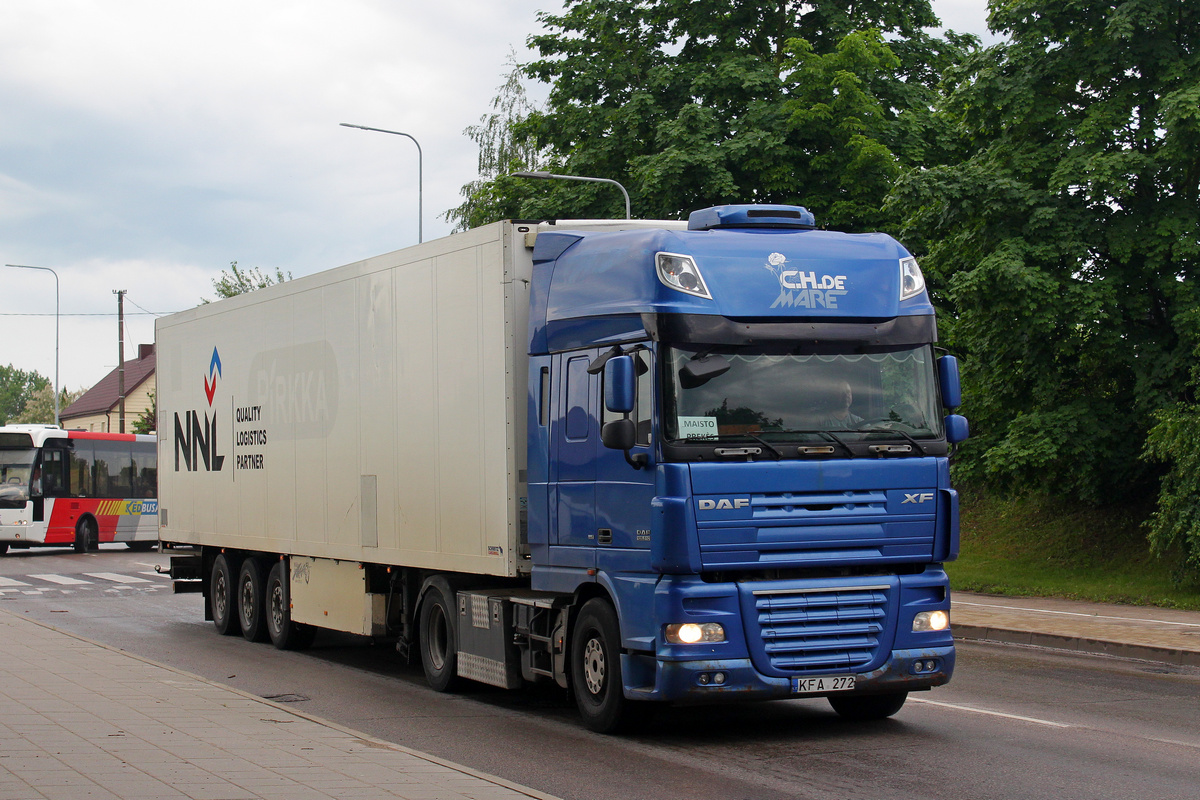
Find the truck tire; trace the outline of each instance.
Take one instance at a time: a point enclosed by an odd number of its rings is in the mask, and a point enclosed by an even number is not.
[[[239,622],[243,636],[247,641],[260,642],[266,641],[268,637],[265,606],[265,571],[261,558],[250,556],[243,561],[239,573],[237,588]]]
[[[435,580],[426,592],[420,608],[419,623],[419,646],[422,664],[428,683],[435,691],[445,692],[455,690],[461,682],[457,674],[457,641],[453,600],[454,594],[446,582]]]
[[[229,556],[222,552],[214,559],[210,581],[210,592],[209,596],[214,626],[221,635],[234,635],[240,632],[238,620],[236,586],[236,576]]]
[[[316,631],[310,626],[292,622],[291,615],[289,580],[287,562],[281,559],[276,561],[269,571],[266,583],[264,597],[265,624],[268,635],[276,648],[282,650],[295,650],[304,649],[312,644]]]
[[[618,619],[614,608],[607,600],[596,598],[585,603],[579,613],[571,638],[571,683],[576,703],[585,726],[596,733],[612,733],[628,729],[641,722],[647,709],[646,704],[628,701],[624,696],[620,657],[620,636]]]
[[[77,523],[73,548],[76,553],[83,553],[98,550],[98,527],[94,519],[90,517],[84,517]]]
[[[893,716],[901,709],[906,700],[908,692],[902,691],[887,694],[830,696],[828,699],[835,712],[845,719],[860,721],[878,720]]]

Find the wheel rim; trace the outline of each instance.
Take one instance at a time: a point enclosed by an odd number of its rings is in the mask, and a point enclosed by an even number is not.
[[[583,658],[583,668],[585,683],[589,692],[593,695],[599,695],[604,691],[606,671],[606,660],[603,646],[597,638],[591,638],[585,646]]]
[[[427,646],[431,665],[436,670],[440,671],[445,667],[448,649],[448,629],[444,610],[440,604],[435,603],[431,609],[427,634]]]
[[[225,619],[228,613],[227,590],[227,584],[226,577],[223,571],[219,571],[214,580],[214,595],[213,600],[214,612],[218,619]]]
[[[253,582],[248,579],[242,582],[241,593],[241,603],[240,605],[242,620],[248,628],[253,621],[255,616],[254,600],[255,602]]]
[[[271,586],[269,607],[270,609],[270,620],[274,631],[278,632],[283,629],[284,619],[283,596],[282,587],[278,582]]]

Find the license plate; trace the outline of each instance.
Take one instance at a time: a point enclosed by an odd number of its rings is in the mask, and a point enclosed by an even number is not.
[[[792,692],[798,694],[805,694],[829,692],[846,691],[855,689],[856,679],[852,674],[845,676],[827,676],[807,678],[794,678],[792,684]]]

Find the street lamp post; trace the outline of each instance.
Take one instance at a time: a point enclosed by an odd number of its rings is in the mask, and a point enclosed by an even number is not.
[[[620,190],[624,198],[625,206],[625,219],[630,219],[630,199],[628,193],[621,183],[611,179],[555,174],[545,171],[525,171],[512,173],[512,177],[516,177],[540,179],[560,179],[602,183],[614,185]]]
[[[369,131],[380,132],[407,137],[414,142],[418,151],[418,233],[419,243],[423,241],[422,225],[423,209],[423,156],[421,147],[416,138],[407,133],[347,123],[340,123],[341,126]]]
[[[56,284],[56,332],[55,355],[55,375],[54,398],[55,426],[60,426],[59,414],[60,410],[59,385],[59,322],[60,318],[59,309],[59,279],[56,272],[52,269],[47,267],[11,264],[6,264],[7,267],[48,271],[54,276]]]

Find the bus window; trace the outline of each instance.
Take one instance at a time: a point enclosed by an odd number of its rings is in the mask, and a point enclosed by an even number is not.
[[[134,484],[134,493],[131,497],[152,498],[157,495],[157,455],[155,443],[137,442],[133,444]]]
[[[132,483],[133,463],[130,444],[126,442],[112,442],[96,441],[95,446],[95,493],[96,497],[121,498],[132,497]]]
[[[80,497],[90,497],[94,495],[93,469],[94,456],[92,443],[87,441],[74,441],[69,463],[70,467],[70,484],[69,491],[71,496]]]

